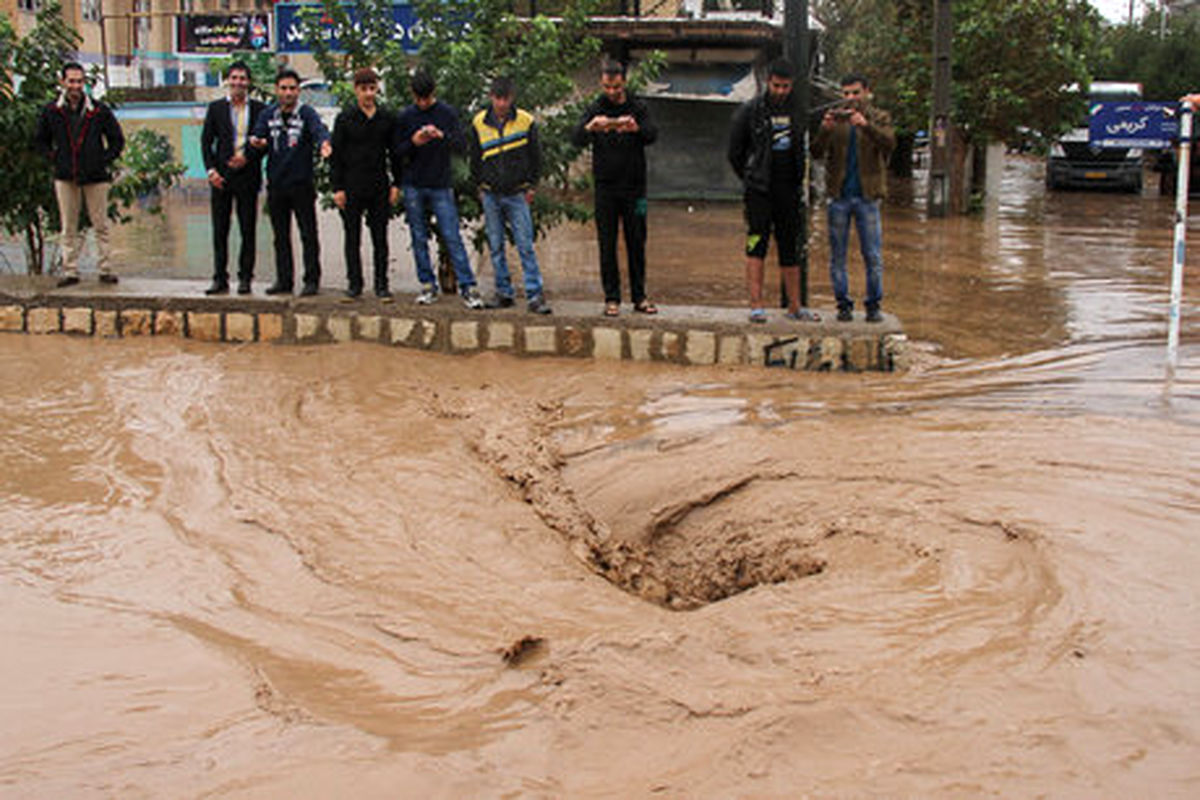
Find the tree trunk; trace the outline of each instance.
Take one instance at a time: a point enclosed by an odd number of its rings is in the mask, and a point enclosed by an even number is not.
[[[44,237],[40,222],[36,221],[27,225],[25,231],[27,272],[32,275],[39,275],[43,274],[44,252]]]
[[[905,133],[896,135],[896,145],[889,161],[889,170],[895,177],[909,178],[913,177],[913,166],[914,134]]]

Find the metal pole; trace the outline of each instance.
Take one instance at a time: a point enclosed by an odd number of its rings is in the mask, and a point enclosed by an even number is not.
[[[1184,102],[1180,122],[1180,145],[1177,177],[1172,279],[1170,297],[1167,360],[1168,369],[1173,372],[1177,364],[1180,322],[1180,309],[1182,298],[1184,263],[1188,210],[1188,203],[1193,123],[1193,110],[1191,102]]]
[[[100,0],[98,9],[99,13],[100,32],[103,64],[103,72],[106,95],[111,88],[109,72],[109,63],[107,42],[106,27],[107,18],[104,13],[104,7],[103,0]]]
[[[800,137],[799,153],[801,160],[799,167],[801,178],[799,206],[797,257],[800,274],[800,290],[799,305],[803,308],[809,305],[808,278],[809,257],[808,238],[808,164],[808,142],[810,81],[809,77],[810,53],[810,39],[808,23],[809,0],[785,0],[784,11],[785,55],[792,62],[796,75],[793,85],[793,101],[796,106],[796,117],[799,129],[792,134]],[[788,307],[786,292],[781,285],[782,307]]]
[[[933,107],[930,142],[930,166],[927,211],[929,217],[945,217],[949,206],[951,127],[951,71],[952,17],[951,0],[936,0],[933,38],[934,42]]]

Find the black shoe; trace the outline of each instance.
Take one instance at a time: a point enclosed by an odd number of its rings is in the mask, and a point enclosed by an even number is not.
[[[237,290],[237,295],[248,295],[252,293],[251,280],[239,280]]]
[[[841,322],[849,322],[853,320],[853,312],[851,308],[839,308],[837,315],[837,320]]]
[[[865,320],[869,323],[877,323],[883,321],[883,315],[878,307],[872,307],[867,309]]]
[[[537,295],[528,301],[526,310],[530,313],[540,315],[547,315],[552,313],[552,309],[546,302],[542,295]]]
[[[112,285],[118,283],[119,279],[117,275],[112,273],[103,273],[99,275],[99,283]]]
[[[304,297],[316,296],[319,291],[318,285],[314,284],[305,284],[298,295]]]
[[[352,299],[356,299],[361,296],[363,291],[361,287],[348,287],[343,293],[345,297]]]
[[[385,303],[392,302],[393,296],[389,289],[385,288],[378,288],[374,291],[376,298]]]
[[[272,295],[291,294],[293,290],[293,286],[276,283],[266,289],[265,294]]]
[[[56,286],[59,288],[63,288],[78,284],[80,283],[80,277],[68,275],[63,277],[58,280]]]
[[[485,308],[492,309],[512,308],[515,304],[514,297],[497,294],[485,304]]]
[[[221,295],[228,294],[229,290],[229,285],[227,281],[214,280],[212,284],[203,292],[207,295]]]

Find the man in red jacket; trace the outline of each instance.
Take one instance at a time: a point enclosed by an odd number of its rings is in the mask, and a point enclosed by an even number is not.
[[[85,206],[92,226],[96,233],[99,279],[101,283],[114,284],[119,280],[111,270],[107,212],[108,194],[112,179],[112,166],[124,148],[124,136],[112,111],[105,105],[89,97],[84,91],[85,79],[83,66],[72,61],[63,66],[61,74],[62,92],[57,100],[44,108],[39,118],[34,137],[34,144],[54,165],[54,183],[62,227],[63,275],[57,283],[61,288],[79,283],[78,262],[81,240],[78,223],[81,206]]]

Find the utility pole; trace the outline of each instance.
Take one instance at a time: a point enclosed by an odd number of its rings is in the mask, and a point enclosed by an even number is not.
[[[933,39],[933,108],[930,143],[930,167],[927,212],[929,217],[946,217],[949,202],[951,159],[951,70],[952,18],[951,0],[936,0]]]
[[[811,60],[811,42],[808,24],[809,0],[785,0],[784,13],[785,57],[791,61],[796,71],[792,94],[799,129],[792,134],[800,137],[801,175],[797,253],[800,272],[800,291],[799,304],[802,308],[808,306],[808,268],[809,264],[808,231],[808,183],[809,167],[808,144],[810,82],[809,67]],[[782,291],[783,298],[782,307],[787,307],[786,291]]]

